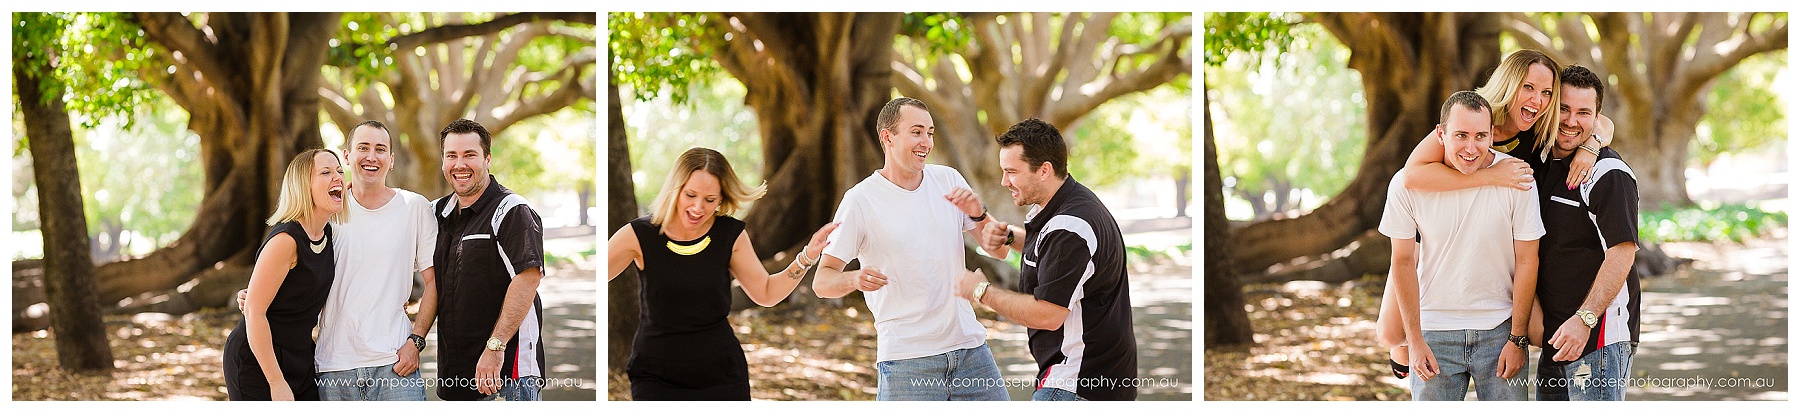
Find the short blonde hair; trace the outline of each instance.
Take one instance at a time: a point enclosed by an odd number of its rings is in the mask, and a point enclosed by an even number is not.
[[[704,171],[716,177],[720,182],[721,194],[720,207],[715,211],[714,216],[724,216],[733,214],[746,203],[759,199],[766,194],[766,184],[760,184],[755,187],[749,187],[738,178],[727,160],[721,153],[708,148],[694,147],[681,154],[653,203],[653,213],[651,219],[651,224],[658,227],[660,231],[667,218],[678,213],[676,199],[685,183],[695,171]]]
[[[1520,49],[1506,56],[1485,84],[1476,91],[1491,103],[1491,115],[1496,125],[1506,121],[1512,116],[1511,105],[1518,98],[1517,93],[1532,65],[1544,65],[1551,74],[1551,95],[1547,107],[1543,108],[1531,129],[1537,134],[1537,148],[1543,148],[1559,122],[1559,112],[1556,105],[1560,104],[1561,83],[1560,79],[1561,65],[1545,53],[1532,49]],[[1503,140],[1512,138],[1495,136],[1493,140]]]
[[[327,149],[312,149],[297,154],[289,163],[283,176],[275,211],[266,221],[267,226],[289,221],[302,221],[312,219],[315,201],[310,190],[310,180],[313,172],[316,155],[322,153],[330,155],[332,159],[341,161],[336,152]],[[345,222],[346,214],[341,210],[327,218],[329,222],[341,224]]]

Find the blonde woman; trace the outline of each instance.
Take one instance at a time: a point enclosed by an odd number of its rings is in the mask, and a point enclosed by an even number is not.
[[[333,281],[335,267],[332,232],[329,223],[342,221],[344,182],[340,159],[331,150],[316,149],[299,153],[286,167],[275,213],[266,222],[272,226],[259,253],[249,282],[246,315],[231,333],[224,347],[224,374],[230,400],[319,400],[319,392],[314,380],[314,344],[312,333]]]
[[[640,321],[628,367],[633,400],[749,400],[750,392],[745,356],[727,320],[731,305],[731,281],[736,280],[755,303],[769,308],[785,299],[818,260],[828,236],[837,226],[836,222],[818,229],[792,263],[777,273],[766,273],[757,256],[743,222],[729,216],[747,202],[760,198],[766,192],[763,186],[752,188],[740,182],[721,153],[707,148],[692,148],[682,154],[653,204],[653,215],[638,218],[616,232],[608,241],[608,267],[609,281],[630,265],[640,269]]]

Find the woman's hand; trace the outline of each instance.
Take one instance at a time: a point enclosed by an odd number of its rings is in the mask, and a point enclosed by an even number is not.
[[[1473,175],[1484,185],[1501,186],[1521,190],[1527,190],[1531,188],[1530,184],[1534,180],[1530,166],[1523,160],[1508,157],[1501,159],[1496,165],[1476,171]]]
[[[823,248],[829,244],[828,240],[831,233],[835,231],[841,224],[840,222],[832,222],[822,227],[814,233],[809,242],[803,249],[801,253],[803,258],[814,265],[817,265],[822,254]],[[806,256],[809,252],[813,254],[810,257]]]
[[[270,393],[272,401],[294,401],[295,397],[292,390],[284,380],[277,382],[274,381],[270,382]]]
[[[1566,181],[1567,188],[1571,190],[1591,180],[1591,174],[1594,166],[1597,162],[1597,156],[1593,153],[1585,149],[1577,148]]]

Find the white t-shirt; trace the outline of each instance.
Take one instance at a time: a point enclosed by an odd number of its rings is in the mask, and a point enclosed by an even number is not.
[[[414,273],[432,267],[437,229],[430,202],[420,195],[396,188],[397,194],[380,208],[371,210],[360,205],[354,196],[345,196],[345,210],[350,215],[347,223],[336,226],[335,279],[321,314],[315,359],[319,373],[387,365],[398,361],[397,350],[403,345],[412,345],[406,339],[413,327],[404,309],[412,289]]]
[[[1400,239],[1419,239],[1420,322],[1423,330],[1485,330],[1494,328],[1512,316],[1512,279],[1516,264],[1512,242],[1536,240],[1545,234],[1535,185],[1524,191],[1507,187],[1487,186],[1444,192],[1410,191],[1403,186],[1400,173],[1391,182],[1379,231],[1388,237]],[[1491,150],[1495,155],[1495,163],[1510,156]]]
[[[965,271],[962,233],[975,227],[968,216],[945,198],[954,188],[969,188],[963,177],[951,167],[927,164],[918,190],[906,191],[876,172],[848,190],[838,208],[835,221],[843,223],[832,235],[823,253],[847,261],[859,259],[863,268],[875,267],[888,277],[888,285],[876,291],[864,293],[877,330],[877,361],[891,361],[943,354],[954,350],[974,348],[985,343],[985,329],[977,321],[970,304],[954,295],[955,278]]]

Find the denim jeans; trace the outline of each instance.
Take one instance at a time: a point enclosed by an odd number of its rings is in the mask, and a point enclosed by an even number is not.
[[[540,377],[528,376],[517,379],[504,380],[503,384],[497,393],[480,399],[482,401],[541,401],[541,390],[544,382]]]
[[[942,401],[949,400],[1010,400],[989,347],[985,343],[975,348],[954,350],[943,354],[907,359],[878,362],[878,400]]]
[[[1511,324],[1509,319],[1495,328],[1484,330],[1423,331],[1424,340],[1437,360],[1440,373],[1429,381],[1423,380],[1418,373],[1419,366],[1414,366],[1410,380],[1414,400],[1464,400],[1472,381],[1478,400],[1515,400],[1522,401],[1527,399],[1527,387],[1521,377],[1515,375],[1513,380],[1498,377],[1498,358],[1505,347],[1513,345],[1507,341]]]
[[[317,377],[321,400],[333,401],[426,401],[425,386],[421,374],[417,369],[405,377],[397,376],[394,371],[394,364],[379,366],[363,367],[346,370],[319,373]]]
[[[1627,341],[1610,344],[1565,365],[1540,367],[1540,374],[1537,391],[1539,400],[1606,401],[1623,401],[1630,370],[1631,359],[1635,352],[1635,345]]]
[[[1087,399],[1082,398],[1075,393],[1067,390],[1058,388],[1044,387],[1036,390],[1032,396],[1032,401],[1087,401]]]

